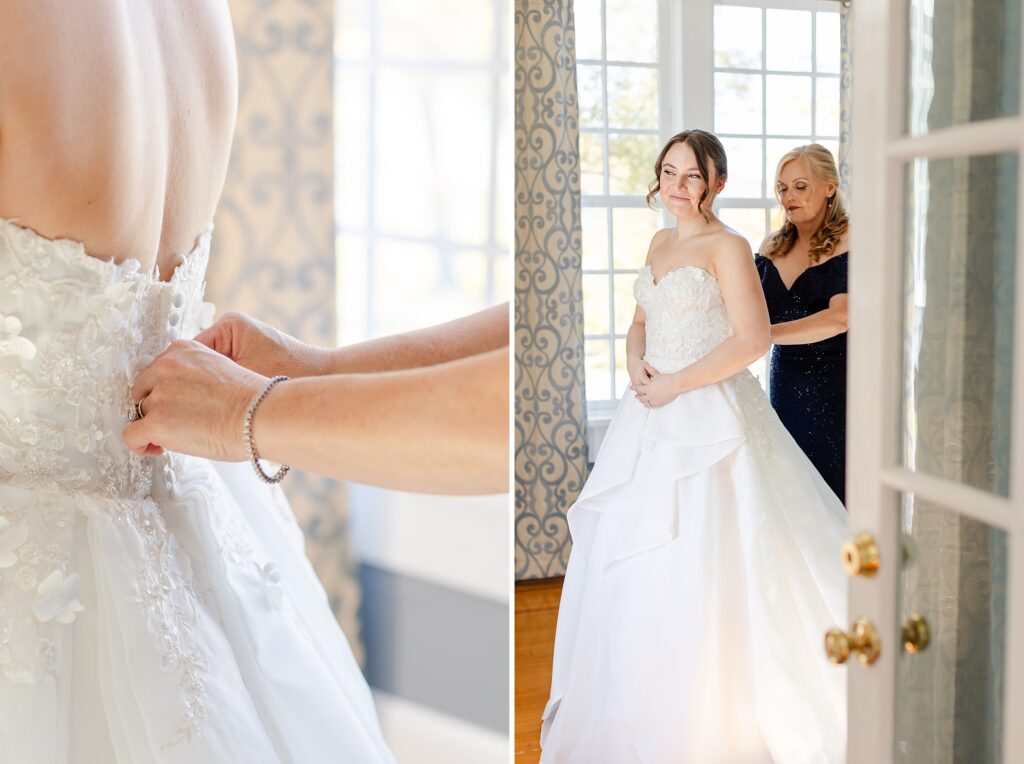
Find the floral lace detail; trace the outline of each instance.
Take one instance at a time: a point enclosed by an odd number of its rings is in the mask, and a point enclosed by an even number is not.
[[[263,590],[264,602],[269,609],[281,612],[304,638],[312,644],[312,638],[285,595],[285,589],[282,585],[282,572],[274,561],[267,560],[248,527],[230,512],[213,512],[208,515],[218,546],[218,551],[221,557],[259,582]],[[218,481],[207,469],[193,463],[193,469],[185,469],[183,463],[191,458],[167,453],[162,475],[161,489],[178,502],[190,503],[209,512],[208,507],[228,507],[231,502],[221,493],[222,489]],[[178,471],[188,475],[187,480],[178,480]]]
[[[5,404],[0,413],[0,682],[31,683],[55,682],[70,653],[71,625],[84,608],[78,596],[82,578],[72,567],[73,530],[81,512],[127,525],[139,541],[124,554],[141,554],[131,585],[135,600],[160,647],[162,668],[175,675],[183,709],[165,746],[193,739],[205,716],[204,697],[205,656],[193,637],[201,595],[192,582],[190,563],[151,498],[154,460],[131,454],[120,438],[130,410],[129,380],[176,338],[193,335],[213,321],[213,307],[202,301],[211,230],[201,234],[193,251],[183,256],[170,281],[159,281],[155,274],[142,273],[136,260],[117,264],[88,256],[81,244],[68,240],[49,240],[12,221],[0,218],[0,398]]]
[[[744,369],[732,378],[736,386],[737,394],[744,404],[743,409],[746,413],[744,427],[747,437],[758,444],[763,454],[768,456],[774,453],[774,441],[771,435],[772,429],[772,419],[777,419],[777,415],[772,407],[767,395],[757,378],[748,370]]]
[[[62,644],[68,626],[84,608],[78,598],[79,575],[70,570],[71,525],[69,512],[61,510],[53,497],[0,504],[0,681],[28,684],[56,680],[57,645]]]
[[[716,279],[704,269],[696,266],[683,266],[670,270],[655,284],[650,266],[643,266],[634,284],[634,296],[646,315],[646,347],[645,358],[669,362],[678,369],[697,361],[733,333]]]
[[[152,477],[148,461],[128,451],[119,438],[130,412],[129,380],[173,340],[193,334],[212,320],[212,305],[202,302],[203,278],[209,250],[210,230],[201,235],[193,252],[183,256],[169,283],[141,273],[136,260],[116,264],[87,256],[81,244],[68,240],[50,240],[0,217],[0,399],[13,401],[13,413],[0,411],[0,483],[117,498],[142,498],[148,494]]]
[[[144,547],[144,560],[137,576],[137,595],[135,599],[152,622],[156,624],[163,651],[162,669],[177,673],[179,687],[183,696],[183,709],[173,736],[162,743],[162,749],[193,739],[205,716],[204,693],[204,677],[208,669],[207,662],[201,653],[192,643],[191,637],[202,597],[192,580],[191,562],[174,536],[169,533],[157,506],[149,499],[142,501],[118,501],[113,506],[112,516],[140,530]]]

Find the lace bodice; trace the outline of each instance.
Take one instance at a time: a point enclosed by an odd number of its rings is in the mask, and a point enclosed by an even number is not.
[[[634,285],[634,296],[646,315],[646,346],[645,359],[661,372],[674,372],[697,361],[733,333],[717,280],[707,271],[697,266],[687,265],[671,269],[655,284],[651,266],[645,265],[640,270]]]
[[[87,256],[82,245],[70,240],[49,240],[16,223],[0,218],[0,483],[117,498],[139,498],[149,493],[151,462],[129,452],[120,438],[129,411],[129,380],[178,337],[190,337],[213,320],[213,305],[201,302],[212,227],[202,234],[192,252],[182,256],[170,282],[140,271],[137,260],[116,264]]]

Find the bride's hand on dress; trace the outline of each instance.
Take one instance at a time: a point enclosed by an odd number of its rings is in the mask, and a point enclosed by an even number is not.
[[[632,389],[636,392],[637,386],[648,381],[660,372],[641,358],[628,357],[626,363]]]
[[[195,337],[196,341],[228,357],[241,366],[268,377],[282,374],[293,378],[330,373],[330,356],[328,351],[303,342],[265,323],[244,314],[231,312],[224,315],[218,321]]]
[[[131,387],[132,401],[140,405],[142,417],[126,426],[123,435],[124,442],[135,453],[144,456],[156,456],[167,450],[223,461],[240,461],[246,458],[242,437],[243,422],[248,405],[269,381],[266,377],[242,367],[226,357],[195,341],[179,340],[173,343],[137,376]]]
[[[634,391],[637,398],[642,404],[652,408],[663,406],[673,400],[682,392],[677,375],[673,374],[659,374],[634,387]]]

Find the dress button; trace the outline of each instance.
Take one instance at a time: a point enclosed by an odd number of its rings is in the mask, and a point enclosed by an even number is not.
[[[176,308],[181,308],[184,303],[184,295],[180,292],[174,292],[172,299],[172,305]]]
[[[168,337],[172,342],[180,338],[180,330],[176,327],[172,326],[168,332]]]
[[[168,319],[170,326],[176,326],[180,323],[181,317],[180,313],[176,312],[171,312]]]

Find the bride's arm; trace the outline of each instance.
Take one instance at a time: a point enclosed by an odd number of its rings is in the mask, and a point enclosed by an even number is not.
[[[470,315],[427,328],[379,338],[339,348],[322,348],[302,342],[254,318],[238,313],[228,313],[194,339],[249,369],[265,375],[284,374],[293,378],[327,374],[382,372],[434,365],[508,346],[508,302]]]
[[[330,375],[289,380],[276,385],[259,406],[253,419],[253,440],[261,457],[330,477],[407,491],[466,494],[508,491],[508,349],[501,348],[458,360],[417,369],[369,374]],[[132,398],[142,401],[143,418],[127,426],[123,440],[134,452],[152,456],[168,450],[234,462],[245,458],[241,429],[247,406],[269,381],[194,342],[178,341],[136,379]]]
[[[727,379],[748,366],[767,352],[770,344],[770,326],[767,308],[749,245],[739,236],[729,236],[713,260],[725,305],[734,333],[698,361],[675,373],[657,375],[638,389],[637,396],[641,401],[653,406],[663,405],[681,393]]]

